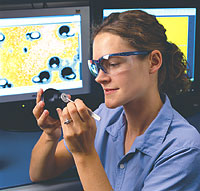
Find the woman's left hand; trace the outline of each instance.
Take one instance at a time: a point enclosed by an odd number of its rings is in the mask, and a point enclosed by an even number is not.
[[[57,110],[61,123],[63,131],[63,136],[67,145],[68,149],[71,151],[72,155],[88,155],[95,151],[94,142],[95,137],[96,133],[96,125],[95,121],[90,115],[86,106],[81,99],[77,99],[73,102],[69,102],[66,107],[62,110],[58,108]],[[70,123],[66,124],[63,123],[67,120],[72,120]]]

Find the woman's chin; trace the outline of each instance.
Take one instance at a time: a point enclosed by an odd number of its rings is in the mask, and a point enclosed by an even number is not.
[[[106,108],[107,107],[111,109],[113,109],[120,106],[120,105],[116,103],[112,103],[107,101],[105,101]]]

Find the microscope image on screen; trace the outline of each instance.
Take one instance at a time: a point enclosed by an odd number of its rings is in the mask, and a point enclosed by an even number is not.
[[[66,83],[70,82],[72,88],[78,88],[82,86],[81,81],[81,59],[80,37],[81,39],[80,30],[80,16],[75,15],[74,17],[62,19],[59,23],[59,18],[42,17],[38,18],[33,18],[26,21],[26,20],[22,18],[15,21],[10,19],[10,21],[3,26],[0,27],[0,92],[2,88],[7,91],[9,89],[13,89],[13,91],[23,93],[23,90],[27,92],[34,88],[39,89],[38,85],[43,88],[61,86],[66,86]]]

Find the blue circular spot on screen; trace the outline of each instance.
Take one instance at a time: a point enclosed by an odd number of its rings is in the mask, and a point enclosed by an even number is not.
[[[5,35],[4,34],[0,32],[0,42],[3,42],[5,39]]]
[[[70,28],[70,27],[66,25],[64,25],[59,28],[59,32],[60,36],[65,37],[67,37],[68,32],[69,34]]]
[[[53,57],[49,59],[49,63],[48,64],[50,68],[54,70],[59,68],[60,66],[60,59],[57,57]]]
[[[23,49],[25,54],[26,53],[28,52],[28,49],[26,47]]]
[[[40,32],[36,31],[32,32],[30,32],[26,34],[26,39],[29,40],[35,40],[40,38],[41,36]]]
[[[46,84],[50,82],[51,76],[49,71],[44,71],[40,72],[38,76],[34,76],[32,80],[34,83]]]
[[[72,80],[76,78],[76,74],[74,72],[71,67],[64,67],[61,71],[61,77],[66,80]]]

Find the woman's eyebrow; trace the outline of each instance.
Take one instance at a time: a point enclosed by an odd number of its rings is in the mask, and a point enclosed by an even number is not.
[[[125,60],[125,58],[121,56],[113,56],[109,57],[109,60],[113,59],[124,60]]]
[[[123,60],[126,59],[122,57],[124,56],[111,56],[107,59],[111,60],[109,59],[116,59],[114,58]],[[91,59],[97,61],[101,59],[105,59],[103,57],[105,56],[103,56],[98,59]]]

